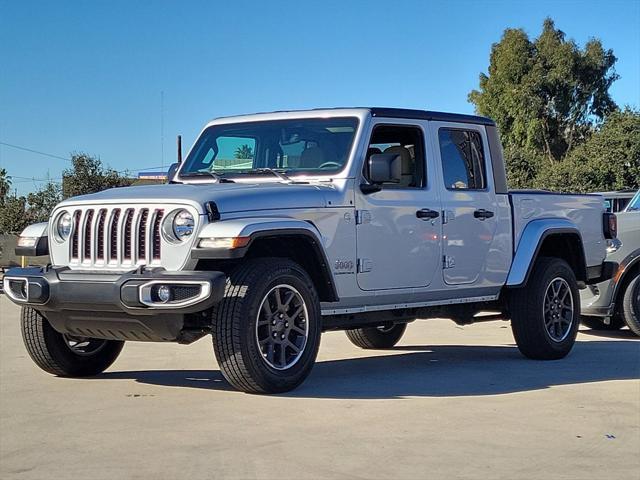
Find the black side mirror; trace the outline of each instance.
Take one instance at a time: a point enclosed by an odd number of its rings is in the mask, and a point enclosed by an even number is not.
[[[168,183],[172,183],[173,180],[176,174],[177,170],[179,166],[179,163],[174,163],[172,164],[171,164],[168,170],[167,179]]]
[[[401,156],[397,154],[373,154],[369,159],[369,181],[374,184],[393,183],[399,183],[401,179],[402,166],[401,163]]]

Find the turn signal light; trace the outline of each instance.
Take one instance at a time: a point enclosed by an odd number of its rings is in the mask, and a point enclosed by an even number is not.
[[[250,240],[250,237],[227,237],[225,238],[205,238],[201,239],[198,245],[200,248],[223,249],[232,249],[239,248],[247,246]]]
[[[612,239],[617,237],[617,216],[613,213],[604,213],[603,222],[603,231],[605,239]]]

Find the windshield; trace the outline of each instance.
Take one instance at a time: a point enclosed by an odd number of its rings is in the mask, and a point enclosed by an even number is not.
[[[319,175],[335,173],[343,169],[347,161],[358,124],[357,118],[314,118],[214,125],[206,129],[199,138],[186,159],[183,167],[180,172],[180,177],[199,176],[208,176],[233,177],[247,174],[268,173],[270,169],[287,174],[303,173],[310,175]]]
[[[640,210],[640,191],[638,191],[630,202],[626,209],[626,211],[636,211]]]

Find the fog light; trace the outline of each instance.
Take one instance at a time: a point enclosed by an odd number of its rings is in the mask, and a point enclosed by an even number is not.
[[[162,303],[166,303],[170,300],[171,296],[171,291],[169,287],[165,285],[163,285],[158,288],[157,292],[158,298]]]

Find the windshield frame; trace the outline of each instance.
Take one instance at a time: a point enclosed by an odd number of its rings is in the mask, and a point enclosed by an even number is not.
[[[326,180],[337,178],[345,178],[345,172],[348,176],[359,143],[363,125],[367,116],[355,111],[341,111],[337,110],[328,116],[321,111],[291,112],[277,112],[277,114],[260,114],[217,119],[205,126],[197,137],[184,159],[180,164],[174,178],[182,183],[211,183],[216,181],[213,177],[203,176],[191,176],[192,172],[185,172],[189,158],[203,137],[210,129],[218,127],[230,127],[280,122],[315,120],[352,120],[354,124],[354,132],[346,151],[345,160],[340,169],[325,172],[299,169],[271,168],[296,181],[309,179]],[[275,175],[267,175],[268,168],[256,167],[250,170],[226,171],[210,170],[217,176],[224,180],[239,181],[246,179],[253,181],[264,178],[267,182],[284,181]]]
[[[640,211],[640,190],[638,190],[632,198],[627,205],[624,210],[624,212],[636,212]]]

